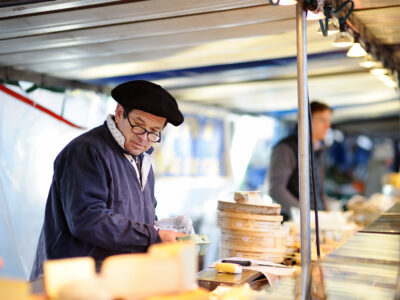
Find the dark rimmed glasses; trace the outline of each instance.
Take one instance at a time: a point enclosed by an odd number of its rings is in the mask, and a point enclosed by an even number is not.
[[[155,132],[149,131],[141,126],[139,125],[132,125],[130,121],[128,115],[127,117],[128,121],[131,128],[132,133],[139,135],[144,135],[142,134],[147,133],[147,139],[152,142],[156,143],[161,141],[161,133],[157,133]]]

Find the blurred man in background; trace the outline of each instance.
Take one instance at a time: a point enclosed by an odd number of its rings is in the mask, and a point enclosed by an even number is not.
[[[273,149],[271,156],[270,167],[268,174],[268,180],[269,194],[275,201],[281,205],[282,213],[285,221],[292,218],[291,211],[291,207],[299,207],[299,173],[298,158],[298,136],[296,132],[280,141],[276,145]],[[310,104],[312,117],[312,125],[313,135],[312,140],[315,152],[314,161],[314,170],[316,185],[316,193],[317,205],[319,210],[328,209],[323,186],[324,184],[324,173],[321,158],[324,146],[324,140],[331,124],[331,115],[332,111],[329,106],[320,102],[314,101]],[[311,209],[314,209],[314,201],[311,200]]]

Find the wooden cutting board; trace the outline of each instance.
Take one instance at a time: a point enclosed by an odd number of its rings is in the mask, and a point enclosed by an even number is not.
[[[242,270],[242,274],[238,274],[222,273],[218,272],[213,268],[209,268],[203,270],[198,273],[197,278],[198,284],[202,287],[211,290],[215,289],[220,284],[233,286],[242,284],[246,283],[250,283],[255,280],[259,278],[265,276],[261,272],[245,269]]]

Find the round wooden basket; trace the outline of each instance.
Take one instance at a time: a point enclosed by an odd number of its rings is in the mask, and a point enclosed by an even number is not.
[[[244,230],[248,231],[263,232],[267,232],[280,230],[280,224],[283,219],[282,215],[260,215],[239,213],[227,212],[223,211],[219,211],[217,215],[217,220],[218,226],[222,229]]]
[[[247,247],[271,248],[281,248],[285,247],[286,241],[286,237],[285,233],[281,231],[271,232],[264,232],[242,231],[225,229],[221,229],[221,245],[223,245],[230,248],[233,245],[239,245]]]
[[[217,222],[221,232],[220,247],[221,257],[242,257],[275,262],[282,262],[286,252],[285,243],[286,245],[286,235],[280,230],[283,218],[280,214],[281,208],[279,204],[265,205],[261,204],[239,203],[224,201],[218,201],[218,207]]]
[[[258,204],[240,203],[225,201],[220,201],[222,200],[218,201],[218,210],[223,211],[229,212],[244,213],[250,214],[267,215],[280,215],[281,211],[281,206],[278,204],[274,204],[266,205]]]
[[[280,248],[276,249],[272,248],[267,248],[262,251],[263,252],[251,251],[246,251],[238,249],[226,248],[221,245],[220,253],[221,257],[238,257],[249,258],[253,259],[271,261],[276,263],[280,263],[284,260],[285,254],[285,248]]]

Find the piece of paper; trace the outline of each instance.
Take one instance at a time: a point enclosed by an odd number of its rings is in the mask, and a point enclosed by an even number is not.
[[[261,272],[267,279],[270,285],[273,286],[278,280],[278,276],[291,276],[295,270],[295,267],[284,268],[280,267],[283,265],[274,263],[269,261],[257,260],[248,258],[238,257],[230,257],[226,258],[222,258],[219,260],[211,263],[209,267],[215,267],[215,264],[224,260],[248,261],[250,261],[252,265],[250,266],[242,266],[243,269],[255,270]],[[277,265],[275,266],[260,266],[257,264],[266,264]]]

